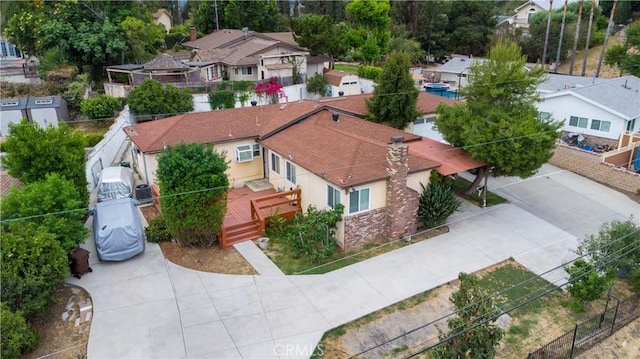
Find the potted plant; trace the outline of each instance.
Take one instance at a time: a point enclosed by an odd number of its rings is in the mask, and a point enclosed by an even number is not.
[[[267,237],[259,237],[257,241],[259,247],[263,250],[267,248],[269,243],[269,238]]]

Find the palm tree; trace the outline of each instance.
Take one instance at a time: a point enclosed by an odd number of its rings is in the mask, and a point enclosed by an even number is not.
[[[591,7],[588,25],[586,42],[585,46],[585,50],[583,56],[583,62],[581,76],[585,76],[586,67],[588,55],[589,46],[590,40],[593,21],[594,12],[595,8],[595,0],[591,0]]]
[[[608,25],[607,28],[604,41],[600,55],[595,75],[595,77],[598,77],[600,73],[601,67],[606,49],[607,44],[613,25],[615,12],[618,1],[619,0],[614,0],[613,6],[612,7]]]
[[[576,28],[575,33],[574,42],[571,57],[571,59],[569,71],[569,75],[572,75],[574,66],[577,48],[580,32],[581,20],[583,8],[584,0],[580,0],[579,6],[579,10]]]
[[[554,72],[558,73],[557,72],[558,66],[560,61],[560,57],[563,40],[565,24],[567,9],[568,0],[565,0],[564,5],[562,21],[558,47],[557,51],[555,64],[554,68]]]
[[[543,51],[542,60],[543,67],[546,63],[547,51],[550,31],[552,12],[552,8],[553,0],[550,0],[549,8],[547,18],[547,24]]]

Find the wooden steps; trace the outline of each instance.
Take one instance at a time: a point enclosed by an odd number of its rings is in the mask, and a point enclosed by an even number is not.
[[[260,224],[259,220],[256,220],[248,222],[234,225],[230,226],[226,226],[223,230],[222,240],[221,243],[223,247],[228,247],[236,243],[245,241],[258,239],[261,236],[260,231]]]

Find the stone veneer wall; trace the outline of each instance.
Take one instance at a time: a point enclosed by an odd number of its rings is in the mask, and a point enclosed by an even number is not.
[[[613,165],[601,162],[601,155],[597,153],[582,150],[578,148],[557,144],[555,148],[553,156],[550,160],[549,163],[594,180],[598,182],[607,184],[618,189],[634,193],[639,193],[640,189],[640,174],[635,173],[628,170],[623,170]]]
[[[412,220],[410,205],[411,200],[410,189],[406,187],[408,172],[408,146],[401,142],[394,142],[392,138],[392,143],[387,146],[387,165],[386,170],[389,175],[386,186],[386,199],[387,215],[386,236],[388,240],[396,240],[409,233]]]
[[[387,212],[386,208],[381,208],[350,216],[346,216],[344,219],[344,250],[349,250],[361,247],[366,244],[378,241],[383,241],[385,238],[385,232]]]

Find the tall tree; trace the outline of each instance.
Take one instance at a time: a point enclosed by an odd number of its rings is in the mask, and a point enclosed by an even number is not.
[[[424,4],[422,25],[417,37],[427,54],[427,61],[436,60],[452,52],[452,49],[449,41],[450,37],[450,33],[448,32],[449,22],[448,12],[452,2],[439,0],[425,2]]]
[[[262,32],[273,32],[278,31],[278,27],[280,19],[280,13],[277,4],[275,0],[229,0],[229,3],[225,6],[224,13],[225,21],[230,28],[239,29],[246,27],[251,31]]]
[[[220,153],[214,150],[213,146],[200,143],[188,144],[182,143],[168,148],[159,156],[157,174],[159,182],[161,196],[160,201],[163,210],[163,214],[167,227],[174,237],[184,244],[195,246],[207,246],[212,244],[220,233],[227,207],[227,193],[229,182],[225,172],[228,166],[224,153]]]
[[[380,123],[385,123],[399,129],[403,129],[420,115],[416,105],[419,92],[415,87],[409,71],[411,64],[409,55],[404,52],[392,52],[387,56],[384,67],[379,79],[378,84],[374,89],[373,96],[370,100],[366,100],[366,104],[368,109],[367,118],[372,121]]]
[[[494,358],[497,352],[497,347],[504,334],[503,330],[494,323],[499,313],[492,299],[487,292],[478,285],[478,279],[473,275],[460,273],[458,277],[459,283],[459,289],[451,295],[450,300],[454,305],[456,310],[456,316],[446,321],[450,330],[440,336],[440,340],[444,342],[431,351],[436,359],[463,358],[482,358],[489,359]]]
[[[364,60],[372,63],[379,60],[383,54],[387,52],[390,39],[390,7],[389,0],[377,0],[373,1],[359,0],[355,0],[348,4],[346,9],[353,27],[350,37],[352,41],[352,46],[360,49]]]
[[[2,146],[7,156],[3,159],[3,165],[10,175],[27,184],[44,180],[48,174],[55,173],[72,182],[82,202],[86,206],[88,202],[87,184],[85,170],[85,151],[86,139],[84,135],[63,123],[56,127],[51,126],[43,128],[23,120],[20,124],[9,124],[9,134]]]
[[[539,167],[550,159],[555,140],[560,134],[561,123],[540,119],[535,104],[539,99],[537,85],[544,81],[544,70],[541,66],[531,70],[525,68],[526,59],[521,53],[520,47],[512,42],[498,43],[489,53],[488,61],[482,64],[474,63],[470,68],[469,75],[472,80],[469,85],[460,90],[461,94],[467,101],[463,104],[456,104],[452,106],[440,105],[437,110],[438,116],[434,122],[447,141],[455,146],[464,148],[475,160],[487,163],[493,170],[494,176],[517,176],[523,178],[533,175]],[[477,186],[486,172],[480,171],[469,190],[470,194]]]
[[[325,54],[329,56],[331,60],[330,68],[333,68],[333,63],[335,58],[345,53],[348,48],[345,37],[346,30],[346,24],[342,23],[338,24],[334,24],[329,16],[323,15],[308,14],[301,17],[291,19],[290,24],[295,39],[299,45],[309,49],[311,55],[314,56]]]
[[[344,21],[346,18],[346,7],[350,0],[321,1],[315,0],[301,0],[302,4],[303,14],[307,14],[326,15],[332,18],[334,23],[338,23]]]
[[[449,21],[448,31],[450,35],[450,40],[453,50],[457,53],[472,55],[484,55],[486,52],[496,25],[496,19],[494,15],[494,4],[489,1],[453,1],[450,6],[448,17]]]
[[[153,58],[157,53],[157,49],[164,40],[166,34],[166,30],[162,25],[146,22],[134,17],[128,17],[120,23],[120,28],[124,34],[132,56],[136,63],[143,63]]]
[[[226,21],[225,14],[225,9],[230,0],[208,0],[198,2],[196,6],[193,7],[191,17],[192,21],[198,32],[205,35],[213,32],[217,29],[223,29],[229,27]],[[216,20],[219,22],[216,24]]]

